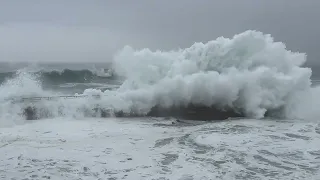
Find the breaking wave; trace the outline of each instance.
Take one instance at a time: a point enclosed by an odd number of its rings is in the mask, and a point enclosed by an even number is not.
[[[113,63],[114,73],[126,79],[118,89],[102,91],[95,89],[87,89],[81,94],[75,94],[75,96],[88,96],[95,95],[101,98],[89,98],[61,99],[54,101],[43,101],[31,104],[46,109],[51,116],[81,116],[86,112],[94,113],[98,109],[109,109],[113,112],[132,115],[171,115],[176,113],[180,115],[192,111],[195,118],[206,113],[202,112],[198,109],[206,110],[209,119],[220,113],[223,118],[230,116],[243,116],[255,118],[263,118],[267,116],[293,118],[305,118],[307,114],[303,113],[305,108],[300,105],[311,106],[310,102],[304,99],[313,99],[310,95],[314,96],[318,88],[312,87],[310,78],[312,72],[310,68],[302,67],[306,60],[306,54],[287,50],[285,44],[281,42],[275,42],[271,35],[251,30],[235,35],[232,39],[221,37],[206,43],[195,43],[191,47],[174,51],[152,51],[148,49],[135,50],[131,47],[126,46],[114,56]],[[18,76],[2,84],[0,88],[1,99],[7,99],[12,94],[39,96],[54,96],[58,93],[44,91],[32,75],[27,75],[20,71]],[[47,76],[56,78],[67,76],[76,81],[80,76],[72,71],[65,71],[61,74],[51,71]],[[7,110],[15,111],[22,106],[8,102],[1,104],[1,115],[6,114]],[[79,71],[80,74],[93,75],[88,71]]]
[[[106,79],[106,78],[110,79],[114,78],[113,74],[111,70],[102,69],[98,71],[97,69],[96,71],[85,69],[81,70],[77,70],[66,69],[59,71],[58,70],[48,71],[43,70],[34,72],[28,72],[40,78],[42,82],[53,83],[51,84],[66,83],[86,83],[91,82],[98,79]],[[6,72],[4,73],[0,73],[0,82],[2,82],[6,80],[7,79],[13,78],[17,75],[16,72]]]

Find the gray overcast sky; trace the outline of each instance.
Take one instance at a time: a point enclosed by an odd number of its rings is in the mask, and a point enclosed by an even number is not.
[[[168,50],[180,47],[188,47],[196,41],[206,42],[221,36],[229,37],[249,29],[253,29],[272,34],[277,41],[284,41],[289,49],[296,51],[307,52],[309,63],[320,62],[319,48],[320,16],[320,0],[314,0],[152,0],[121,0],[36,0],[1,0],[0,5],[0,61],[20,61],[24,60],[51,61],[108,61],[116,51],[126,45],[130,45],[136,48],[148,47],[152,49],[161,49]]]

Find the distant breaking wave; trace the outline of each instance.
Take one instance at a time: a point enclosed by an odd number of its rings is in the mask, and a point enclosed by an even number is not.
[[[103,69],[99,71],[87,70],[89,69],[77,70],[65,69],[61,71],[56,70],[48,71],[43,70],[34,72],[29,72],[32,74],[38,77],[38,79],[42,81],[44,83],[50,83],[54,84],[61,83],[88,83],[98,79],[114,79],[116,78],[111,69]],[[3,73],[0,73],[0,83],[5,81],[7,79],[13,78],[17,75],[16,72],[7,72]]]
[[[274,117],[297,118],[305,118],[318,117],[319,97],[320,91],[319,87],[311,87],[311,68],[302,67],[306,61],[306,54],[287,50],[285,44],[273,40],[272,36],[256,31],[248,31],[235,35],[232,39],[221,37],[206,43],[195,43],[189,48],[166,52],[160,51],[152,51],[148,49],[135,50],[131,47],[126,46],[114,56],[112,68],[117,76],[125,77],[123,84],[115,90],[103,90],[89,88],[79,95],[99,95],[101,99],[87,98],[81,98],[72,100],[42,101],[35,106],[46,109],[51,116],[83,116],[95,112],[97,107],[101,109],[110,109],[114,112],[131,116],[137,115],[164,116],[179,115],[187,113],[193,113],[195,118],[209,112],[206,119],[215,119],[215,115],[219,114],[224,118],[237,116],[255,118]],[[1,100],[18,94],[22,96],[53,96],[57,94],[43,90],[32,74],[20,71],[16,77],[2,84],[0,88]],[[55,81],[68,79],[74,81],[80,81],[86,77],[99,77],[90,71],[74,71],[66,70],[60,73],[56,72],[50,72],[42,76]],[[2,103],[0,109],[5,117],[12,117],[12,114],[21,114],[21,105]]]

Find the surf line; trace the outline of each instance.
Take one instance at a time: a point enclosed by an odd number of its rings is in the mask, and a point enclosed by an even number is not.
[[[102,107],[98,104],[95,104],[93,107],[88,109],[79,107],[78,111],[82,112],[85,116],[92,117],[152,117],[171,117],[189,120],[222,120],[232,118],[246,117],[242,113],[233,109],[221,109],[213,106],[209,106],[199,105],[190,104],[186,106],[180,106],[164,107],[157,105],[153,107],[146,113],[141,113],[138,111],[133,110],[130,112],[116,111],[110,107]],[[34,120],[51,117],[55,113],[51,113],[49,109],[35,106],[37,102],[46,101],[52,101],[62,99],[92,98],[99,100],[103,96],[99,95],[75,95],[73,96],[62,96],[40,97],[23,97],[15,99],[11,99],[12,103],[19,103],[24,104],[23,113],[22,113],[26,120]],[[59,117],[64,115],[63,111],[58,113]]]

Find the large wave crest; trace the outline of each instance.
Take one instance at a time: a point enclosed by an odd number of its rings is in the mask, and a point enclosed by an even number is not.
[[[132,105],[142,103],[146,108],[150,108],[156,105],[167,107],[193,104],[197,105],[214,106],[220,108],[227,108],[236,109],[248,116],[258,118],[264,117],[267,111],[277,111],[281,110],[282,115],[286,115],[286,110],[291,99],[310,89],[311,81],[310,82],[311,69],[300,67],[306,62],[306,55],[302,53],[293,52],[286,50],[286,46],[280,42],[275,42],[271,36],[255,31],[246,31],[246,32],[236,35],[231,39],[221,37],[213,41],[206,43],[196,43],[189,48],[177,51],[165,52],[158,51],[154,52],[147,49],[136,51],[130,47],[126,47],[115,56],[114,62],[115,72],[129,78],[120,89],[118,94],[132,104]]]
[[[288,51],[284,43],[275,42],[271,35],[252,30],[236,35],[232,39],[221,37],[206,43],[195,43],[189,48],[166,52],[160,51],[153,51],[149,49],[135,50],[131,47],[126,46],[114,56],[113,65],[114,73],[127,78],[119,89],[102,91],[88,88],[82,95],[99,94],[102,98],[98,100],[91,99],[75,100],[76,104],[65,101],[59,101],[64,107],[73,108],[85,106],[89,107],[99,104],[100,107],[108,107],[117,112],[141,114],[149,114],[155,107],[163,109],[198,107],[213,107],[219,110],[232,111],[248,117],[262,118],[266,115],[292,117],[296,116],[297,102],[302,100],[296,97],[306,96],[312,91],[310,78],[312,72],[310,68],[302,67],[306,60],[306,54]],[[54,108],[51,102],[49,111],[58,111],[59,108]],[[0,89],[6,89],[5,83]],[[67,111],[73,113],[78,114],[74,111]]]

